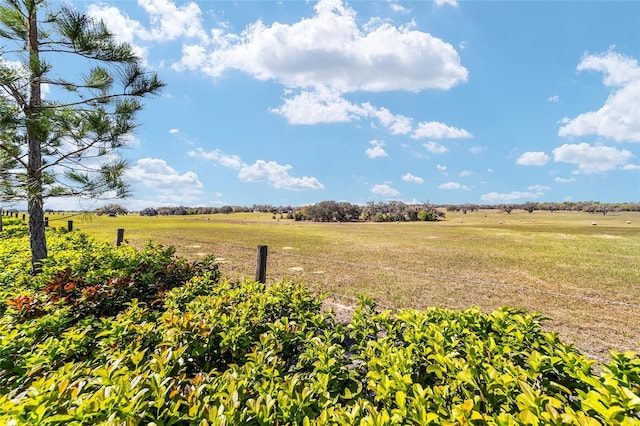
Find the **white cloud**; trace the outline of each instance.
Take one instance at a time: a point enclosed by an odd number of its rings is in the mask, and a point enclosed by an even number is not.
[[[202,191],[203,185],[196,174],[190,171],[180,174],[164,160],[160,159],[147,158],[138,159],[136,164],[127,170],[125,174],[126,179],[134,182],[152,190],[156,193],[155,198],[157,202],[190,203],[197,200]]]
[[[195,145],[195,142],[190,139],[189,135],[177,128],[173,128],[169,130],[169,134],[176,136],[177,139],[181,142],[191,146]]]
[[[474,172],[468,170],[464,170],[458,174],[462,177],[470,176],[474,174]]]
[[[458,7],[458,5],[457,0],[435,0],[435,5],[438,6],[444,6],[446,5],[454,7]]]
[[[271,186],[278,189],[295,190],[306,190],[321,189],[325,186],[314,177],[305,177],[299,178],[288,175],[293,166],[289,165],[282,165],[272,161],[257,160],[253,165],[245,164],[238,155],[229,155],[222,153],[220,150],[204,151],[201,147],[196,150],[187,152],[190,157],[197,157],[213,161],[225,167],[238,170],[238,178],[244,182],[266,182]]]
[[[546,164],[550,159],[550,157],[546,153],[542,152],[526,152],[520,155],[516,161],[517,164],[528,166],[542,166]]]
[[[147,48],[142,43],[171,41],[182,37],[186,38],[197,39],[204,43],[209,39],[202,27],[200,7],[194,1],[179,6],[168,0],[138,0],[138,4],[148,13],[149,19],[148,28],[142,23],[123,14],[118,7],[98,3],[87,6],[87,14],[92,17],[103,21],[119,42],[127,42],[132,48],[135,54],[144,59],[147,57]],[[195,51],[187,49],[187,52],[183,52],[185,62],[200,63],[195,61]]]
[[[640,165],[636,164],[627,164],[622,167],[622,170],[629,171],[631,171],[640,170]]]
[[[129,148],[140,147],[141,143],[140,139],[133,134],[129,133],[127,134],[122,136],[121,139],[126,147]]]
[[[140,22],[133,20],[126,16],[115,6],[110,6],[103,4],[90,4],[87,8],[87,14],[95,19],[102,20],[114,35],[118,41],[128,43],[139,57],[145,58],[147,53],[146,48],[138,44],[137,39],[147,39],[147,31]]]
[[[441,184],[440,184],[437,189],[446,190],[468,190],[472,189],[467,185],[463,185],[457,182],[449,182]]]
[[[47,83],[43,83],[41,86],[41,95],[43,99],[47,99],[49,94],[51,93],[51,85]]]
[[[192,172],[187,172],[181,175],[178,174],[175,169],[168,165],[166,161],[161,159],[153,159],[146,157],[138,160],[135,166],[131,167],[127,172],[127,178],[144,182],[147,186],[162,187],[170,187],[176,184],[186,184],[201,188],[202,186],[198,179],[196,174]]]
[[[197,3],[192,2],[179,6],[169,0],[138,0],[138,4],[148,13],[150,24],[148,29],[141,23],[126,16],[116,7],[103,4],[92,4],[87,7],[87,14],[95,18],[103,20],[107,26],[114,34],[118,40],[129,43],[134,43],[136,39],[144,41],[166,41],[175,40],[181,37],[190,38],[199,38],[203,41],[207,39],[206,34],[201,25],[201,12]]]
[[[293,167],[289,165],[281,165],[273,161],[268,161],[258,160],[252,165],[242,167],[239,172],[238,178],[244,182],[261,182],[265,181],[275,188],[279,189],[296,190],[301,190],[320,189],[325,187],[315,177],[306,177],[298,178],[290,176],[288,171]]]
[[[395,0],[387,0],[391,9],[395,12],[398,12],[407,13],[411,11],[411,9],[408,9],[401,4],[399,3]]]
[[[377,119],[383,127],[387,128],[392,134],[407,134],[411,132],[412,128],[412,119],[403,115],[393,114],[386,108],[374,108],[370,103],[365,103],[361,105],[367,116]]]
[[[370,191],[375,194],[382,195],[382,196],[391,197],[396,196],[400,194],[397,190],[386,184],[377,184],[372,187]]]
[[[445,171],[447,170],[447,166],[438,164],[437,163],[436,168],[441,171]]]
[[[554,180],[555,182],[560,183],[569,183],[574,182],[577,180],[574,178],[568,178],[556,177]]]
[[[484,202],[489,203],[511,202],[521,200],[528,200],[537,198],[539,196],[537,193],[527,192],[514,191],[510,193],[502,193],[492,192],[481,195],[480,199]]]
[[[557,95],[553,95],[555,96],[551,96],[548,98],[547,99],[548,102],[557,103],[560,101],[560,97]]]
[[[423,147],[429,151],[429,152],[436,153],[446,153],[448,150],[448,148],[444,146],[433,141],[430,141],[423,144]]]
[[[411,173],[406,173],[406,174],[402,176],[402,180],[408,182],[410,182],[420,184],[424,183],[424,179],[420,177],[412,175]]]
[[[326,88],[316,88],[315,90],[309,91],[301,91],[295,94],[290,91],[286,91],[283,105],[270,111],[284,116],[290,124],[298,124],[309,125],[323,123],[328,123],[349,122],[360,117],[364,114],[362,108],[351,103],[342,97],[340,92]]]
[[[585,55],[577,67],[578,71],[590,70],[603,72],[605,75],[602,82],[607,86],[620,86],[633,81],[637,81],[640,77],[640,68],[636,59],[619,54],[610,49],[607,53],[596,55]]]
[[[566,118],[562,120],[563,125],[559,130],[558,134],[563,137],[595,135],[612,139],[616,141],[640,142],[640,67],[637,60],[617,53],[611,50],[606,53],[598,55],[586,55],[578,65],[577,70],[582,71],[587,70],[598,71],[604,74],[603,81],[604,85],[613,89],[604,105],[598,110],[583,113],[572,119]]]
[[[370,148],[366,149],[365,153],[369,158],[384,157],[388,156],[387,152],[383,148],[385,144],[383,141],[373,140],[369,143],[373,146]]]
[[[287,90],[283,99],[284,103],[280,107],[271,109],[271,111],[285,117],[290,124],[309,125],[324,123],[330,123],[349,122],[362,119],[374,119],[393,134],[406,134],[412,131],[412,119],[401,115],[395,115],[385,108],[377,108],[368,103],[358,105],[347,101],[339,91],[324,87],[318,87],[312,90],[291,91]]]
[[[171,68],[178,69],[196,69],[202,67],[204,72],[206,73],[206,68],[207,54],[206,47],[201,45],[184,45],[182,49],[182,57],[180,61],[180,67],[174,64]]]
[[[188,155],[192,157],[197,157],[216,162],[225,167],[234,169],[239,170],[246,165],[239,156],[235,155],[228,155],[223,153],[219,150],[205,151],[201,148],[198,148],[194,151],[189,151]]]
[[[579,144],[565,144],[553,150],[554,158],[555,162],[561,162],[579,165],[578,168],[574,173],[579,174],[592,174],[601,173],[625,166],[634,156],[629,150],[622,150],[612,147],[598,145],[594,146],[587,143],[581,143]]]
[[[535,192],[538,196],[544,195],[544,192],[550,190],[551,188],[547,186],[541,185],[533,185],[526,188],[528,189]]]
[[[411,138],[418,139],[428,138],[441,139],[447,138],[448,139],[469,138],[473,137],[470,133],[463,129],[448,126],[448,125],[438,122],[433,121],[431,122],[420,122],[414,132]]]
[[[26,65],[20,61],[14,61],[6,59],[2,57],[3,53],[0,49],[0,68],[2,68],[2,72],[3,82],[9,83],[11,84],[5,86],[4,83],[0,88],[0,97],[14,102],[15,97],[9,88],[9,85],[15,87],[18,91],[24,95],[28,90],[29,85],[30,73]],[[43,100],[46,99],[51,90],[51,86],[44,82],[41,86]]]
[[[467,80],[467,70],[461,65],[459,56],[451,45],[427,33],[410,29],[410,26],[396,27],[382,20],[375,26],[359,27],[355,11],[338,0],[321,0],[315,4],[315,15],[292,24],[275,22],[269,25],[259,21],[253,22],[240,34],[227,33],[221,29],[212,32],[212,49],[203,55],[203,45],[184,45],[184,59],[175,65],[175,69],[197,69],[215,78],[219,77],[229,70],[237,70],[248,74],[259,80],[273,80],[292,88],[330,87],[341,92],[403,90],[417,92],[429,88],[447,89]],[[198,61],[193,61],[194,49],[197,53]]]
[[[146,32],[147,39],[157,41],[161,41],[174,40],[180,37],[207,39],[206,34],[201,25],[201,11],[197,3],[191,2],[178,6],[173,2],[166,0],[138,0],[138,4],[149,14],[151,25],[151,29]]]
[[[488,149],[487,148],[483,146],[472,146],[469,150],[470,153],[476,155],[481,153]]]
[[[240,170],[246,166],[238,155],[221,155],[217,162],[223,166],[229,168]]]

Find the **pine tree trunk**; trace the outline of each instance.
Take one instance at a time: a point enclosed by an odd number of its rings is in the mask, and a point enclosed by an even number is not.
[[[29,12],[29,54],[31,75],[29,104],[26,112],[27,120],[28,156],[27,179],[27,199],[29,218],[30,241],[32,268],[32,273],[37,274],[41,269],[41,261],[47,257],[47,250],[44,220],[43,191],[42,180],[42,162],[41,131],[36,124],[41,113],[41,104],[42,100],[40,75],[36,75],[34,70],[40,70],[39,57],[39,46],[37,16],[37,3],[32,3]]]
[[[37,190],[29,193],[28,198],[29,227],[30,235],[30,242],[32,269],[32,273],[37,275],[41,270],[41,261],[47,257],[47,248],[44,221],[44,216],[43,201],[41,191],[38,195]]]

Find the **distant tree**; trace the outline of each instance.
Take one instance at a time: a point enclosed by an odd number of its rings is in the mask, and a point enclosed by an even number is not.
[[[276,213],[277,209],[271,205],[256,205],[254,204],[252,209],[254,212],[269,213]]]
[[[294,217],[293,217],[295,221],[300,221],[307,220],[306,211],[306,207],[296,210],[293,214]]]
[[[418,207],[413,205],[406,205],[404,211],[404,219],[408,221],[416,221],[418,220],[418,216],[419,210],[418,212]]]
[[[320,222],[324,222],[339,221],[340,214],[339,210],[338,205],[335,201],[323,201],[310,206],[306,210],[306,215],[307,219],[314,221]]]
[[[106,194],[110,198],[122,198],[130,192],[122,178],[126,163],[116,157],[117,149],[125,145],[128,136],[135,127],[134,119],[141,106],[139,98],[159,92],[163,85],[154,74],[147,74],[129,44],[117,42],[104,23],[72,9],[63,3],[55,2],[59,9],[51,12],[44,0],[4,0],[0,4],[0,153],[0,200],[26,200],[28,208],[32,268],[35,273],[39,270],[40,261],[48,256],[44,225],[44,200],[50,197],[83,197],[98,198]],[[67,66],[67,75],[61,67],[54,71],[54,63]],[[42,94],[46,85],[50,93],[45,98]],[[86,72],[79,71],[85,66]]]
[[[146,208],[139,212],[139,214],[142,216],[158,216],[158,211],[154,208]]]
[[[418,214],[418,220],[423,221],[437,221],[441,218],[445,218],[445,213],[430,205],[425,205]]]
[[[111,216],[124,215],[128,214],[128,210],[125,208],[117,204],[109,204],[95,210],[95,212],[98,216],[105,215]]]
[[[408,220],[407,213],[407,205],[401,201],[389,201],[387,205],[388,207],[388,212],[390,221],[397,221],[399,222]]]
[[[359,221],[362,214],[362,210],[360,206],[346,202],[340,202],[336,205],[338,212],[336,218],[339,221],[348,222]]]
[[[371,201],[366,204],[366,205],[362,207],[362,211],[361,216],[363,220],[368,221],[373,220],[373,216],[375,215],[375,203]]]
[[[425,210],[421,210],[418,214],[418,219],[421,221],[432,221],[437,220],[437,219],[434,214]]]

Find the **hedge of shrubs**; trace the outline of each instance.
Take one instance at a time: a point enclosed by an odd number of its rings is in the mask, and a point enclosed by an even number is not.
[[[0,424],[21,425],[147,424],[164,425],[342,425],[515,424],[632,425],[640,423],[640,359],[636,353],[612,353],[609,362],[594,369],[594,363],[551,333],[541,332],[539,316],[505,308],[488,314],[475,309],[456,312],[440,308],[425,310],[379,311],[372,300],[362,299],[350,323],[339,324],[330,312],[322,311],[322,301],[300,285],[285,281],[266,285],[254,282],[222,279],[211,257],[195,263],[176,256],[171,248],[151,245],[139,251],[127,246],[115,247],[80,234],[51,229],[47,233],[51,254],[38,277],[29,276],[28,236],[7,224],[1,234],[0,262],[7,267],[0,272],[1,319],[0,324]]]

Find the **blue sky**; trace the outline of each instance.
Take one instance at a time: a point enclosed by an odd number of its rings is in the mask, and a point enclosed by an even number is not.
[[[207,206],[267,204],[296,206],[331,200],[361,204],[395,199],[408,202],[501,204],[534,201],[586,201],[619,202],[640,200],[640,2],[536,1],[319,1],[199,1],[139,0],[133,1],[73,2],[75,7],[104,20],[122,40],[130,43],[167,85],[160,97],[146,99],[139,126],[124,154],[133,164],[126,177],[135,190],[131,198],[121,203],[131,209],[166,205]],[[46,207],[76,208],[75,202],[50,200]]]

